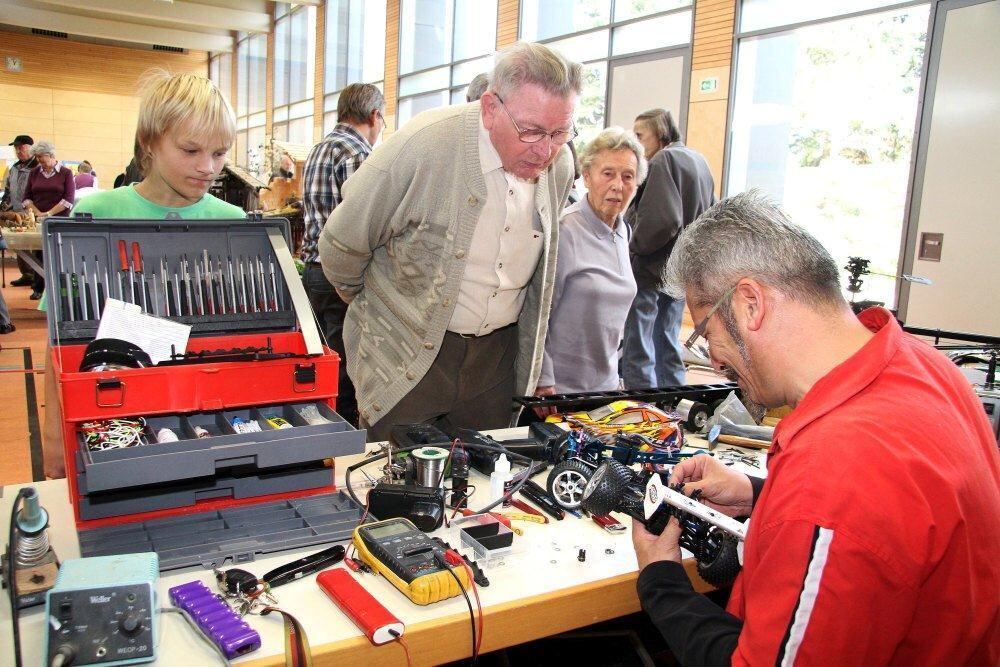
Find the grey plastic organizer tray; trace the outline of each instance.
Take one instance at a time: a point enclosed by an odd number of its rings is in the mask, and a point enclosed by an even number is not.
[[[152,443],[141,446],[90,452],[78,433],[78,470],[85,471],[85,481],[81,479],[81,488],[91,493],[214,476],[221,470],[240,467],[266,472],[274,468],[358,453],[364,449],[365,432],[356,430],[323,402],[304,403],[268,405],[249,409],[153,417],[147,419],[147,436]],[[230,423],[236,417],[255,420],[263,429],[259,432],[237,434]],[[155,443],[155,434],[162,426],[171,429],[181,439],[173,442]],[[300,415],[303,407],[314,407],[327,423],[310,424]],[[280,416],[293,426],[289,429],[274,429],[265,418]],[[213,437],[200,438],[195,435],[193,426],[205,428]],[[146,511],[133,508],[130,512]]]
[[[161,571],[200,565],[209,568],[252,561],[259,555],[322,544],[349,541],[363,510],[341,490],[333,493],[244,507],[79,531],[81,553],[83,557],[154,551],[158,554]]]

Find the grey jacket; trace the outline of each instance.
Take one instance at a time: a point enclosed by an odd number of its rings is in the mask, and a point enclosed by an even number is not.
[[[28,178],[32,169],[38,164],[37,158],[33,157],[25,163],[17,162],[10,167],[4,179],[4,193],[0,205],[0,209],[6,208],[7,204],[14,212],[22,212],[24,196],[27,185]]]
[[[649,174],[625,214],[625,219],[633,231],[630,247],[633,272],[639,289],[658,289],[662,283],[662,272],[679,233],[716,202],[713,178],[705,157],[678,141],[658,151],[649,162]]]
[[[478,153],[479,102],[428,111],[416,117],[374,151],[343,188],[343,200],[329,218],[319,238],[319,256],[326,277],[349,303],[344,330],[348,372],[357,389],[359,412],[372,425],[414,388],[433,363],[455,307],[473,233],[487,195]],[[554,281],[559,217],[571,184],[573,165],[566,148],[536,183],[535,216],[543,232],[543,251],[527,289],[519,321],[519,350],[516,366],[516,389],[523,394],[533,393],[540,370]]]

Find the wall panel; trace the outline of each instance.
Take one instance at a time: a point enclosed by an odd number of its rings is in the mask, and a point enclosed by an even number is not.
[[[23,73],[0,73],[0,139],[5,145],[17,134],[30,134],[36,141],[49,140],[55,144],[58,158],[73,161],[89,160],[94,166],[103,187],[109,187],[131,158],[138,107],[138,84],[143,73],[157,67],[172,73],[192,72],[207,75],[207,52],[173,53],[94,44],[0,31],[0,57],[11,55],[23,58]]]

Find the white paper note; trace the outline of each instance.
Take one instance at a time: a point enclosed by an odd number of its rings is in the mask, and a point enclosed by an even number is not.
[[[108,299],[97,332],[96,338],[116,338],[135,344],[148,354],[154,364],[170,359],[172,350],[179,354],[185,353],[191,326],[184,324],[142,313],[141,306],[114,299]]]

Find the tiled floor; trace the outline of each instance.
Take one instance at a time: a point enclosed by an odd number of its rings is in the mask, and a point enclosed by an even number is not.
[[[31,287],[11,287],[9,282],[21,276],[11,256],[9,252],[4,263],[7,287],[1,289],[16,328],[15,332],[0,336],[0,436],[0,484],[21,483],[40,480],[42,476],[40,443],[41,439],[40,427],[44,414],[44,371],[47,333],[45,314],[37,310],[38,302],[29,300]]]

